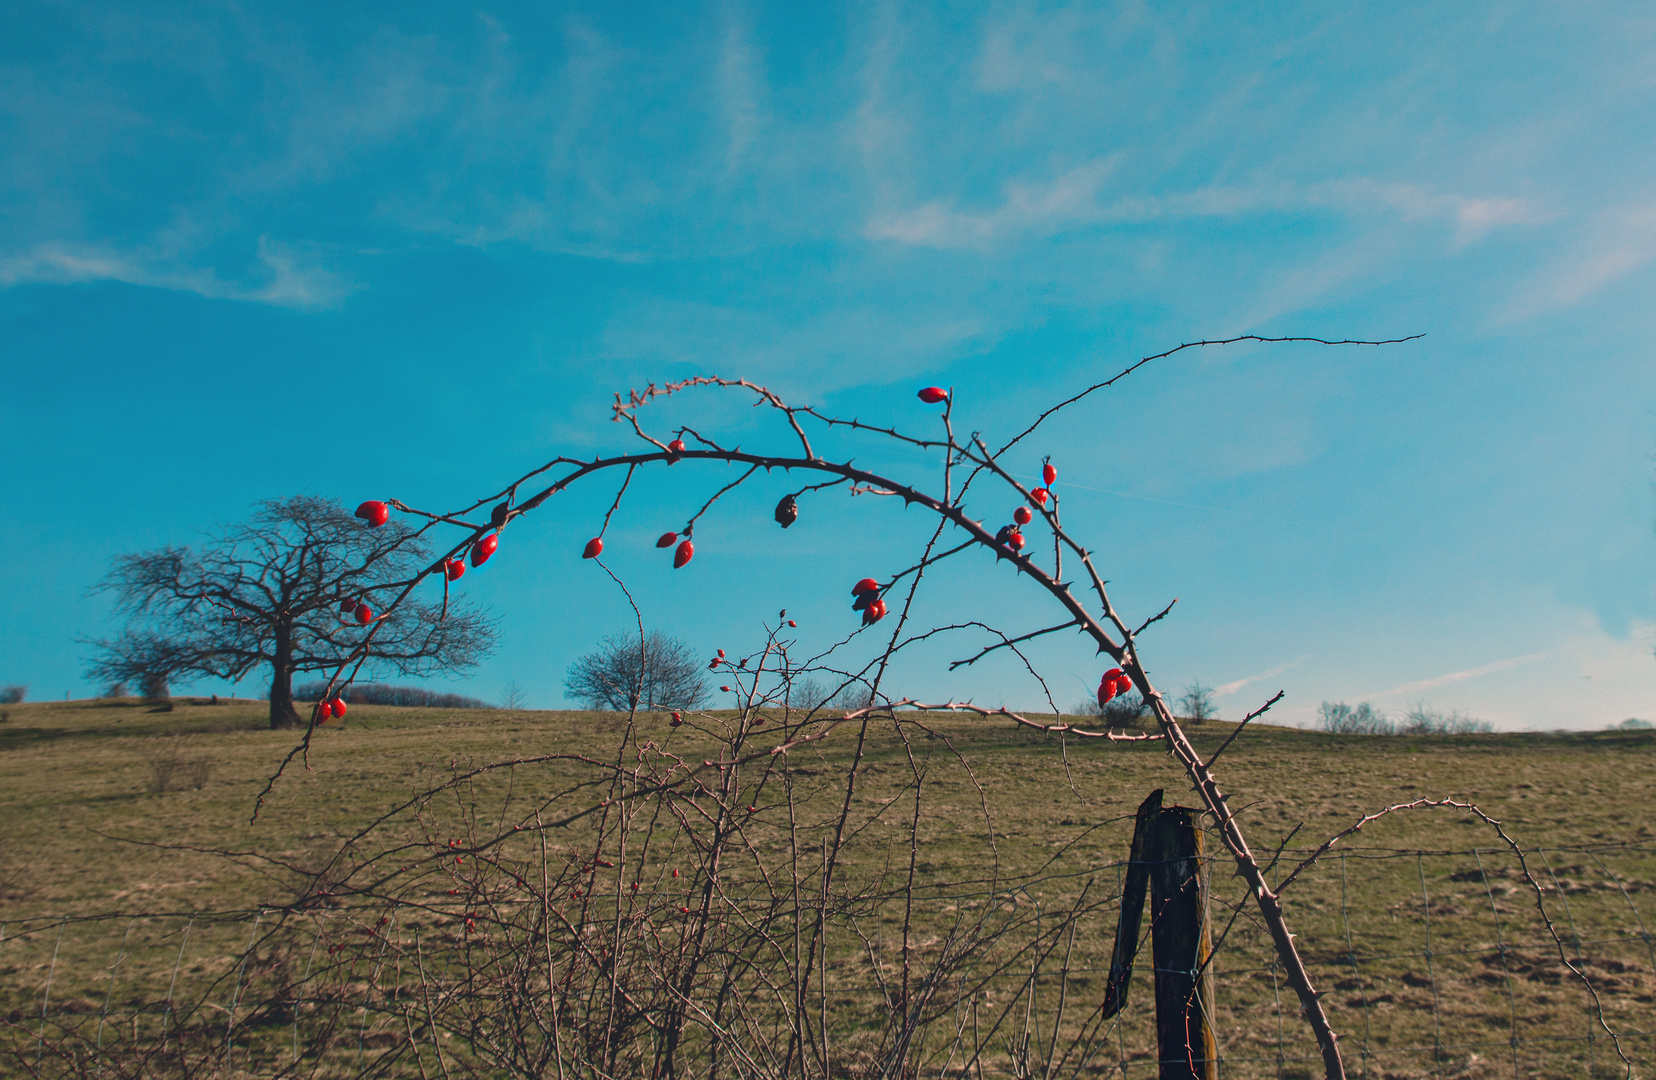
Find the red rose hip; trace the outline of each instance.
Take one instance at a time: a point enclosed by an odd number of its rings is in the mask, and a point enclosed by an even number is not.
[[[591,559],[595,558],[603,552],[603,541],[601,537],[594,537],[586,543],[582,557],[584,559]]]
[[[934,404],[946,400],[948,396],[947,391],[940,387],[932,386],[921,389],[918,393],[919,400],[929,404]]]
[[[678,534],[674,532],[668,532],[663,534],[658,539],[655,546],[659,549],[671,546],[678,541]]]
[[[498,534],[490,533],[479,540],[472,546],[470,559],[473,567],[481,566],[485,562],[496,552],[499,543]]]
[[[865,578],[858,581],[851,590],[853,595],[860,595],[866,593],[878,592],[879,584],[875,579],[869,578]]]
[[[329,710],[334,718],[341,718],[347,713],[347,703],[343,700],[339,698],[335,698],[329,704]]]
[[[362,502],[355,512],[355,516],[361,518],[371,527],[380,527],[387,523],[389,516],[389,508],[385,502],[374,500]]]
[[[1031,490],[1030,495],[1030,499],[1038,506],[1044,507],[1049,497],[1050,493],[1045,487],[1039,487]]]
[[[674,569],[681,568],[691,561],[694,555],[694,546],[690,540],[686,540],[679,544],[674,557]]]
[[[450,559],[445,561],[444,566],[444,572],[447,580],[452,581],[456,580],[465,574],[465,565],[463,561],[456,559]]]
[[[1033,515],[1031,510],[1026,506],[1019,506],[1015,511],[1013,516],[1016,523],[1020,525],[1027,525],[1032,519]]]
[[[374,617],[374,613],[371,607],[365,603],[359,603],[356,607],[354,611],[355,618],[358,624],[365,625],[373,621]]]
[[[1044,484],[1050,487],[1055,480],[1057,473],[1055,467],[1048,462],[1044,464],[1042,472]]]

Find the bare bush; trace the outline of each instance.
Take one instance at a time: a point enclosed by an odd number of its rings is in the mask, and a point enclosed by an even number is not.
[[[1073,708],[1074,715],[1095,717],[1108,728],[1140,729],[1151,716],[1151,711],[1139,691],[1131,691],[1111,698],[1108,702],[1100,704],[1094,699],[1080,701]]]
[[[0,688],[0,704],[20,704],[24,702],[27,691],[27,685],[14,684]]]
[[[1195,724],[1218,718],[1218,712],[1214,704],[1212,688],[1204,686],[1199,680],[1193,680],[1186,687],[1179,700],[1179,705],[1183,718]]]
[[[1319,725],[1323,731],[1335,734],[1368,735],[1396,735],[1397,726],[1394,721],[1375,710],[1366,702],[1354,707],[1342,702],[1323,701],[1319,707]]]
[[[1418,704],[1400,719],[1383,714],[1365,702],[1354,707],[1342,702],[1324,702],[1319,706],[1319,726],[1323,731],[1336,734],[1398,736],[1455,735],[1491,732],[1493,727],[1487,722],[1480,721],[1460,712],[1443,713]]]
[[[1459,735],[1492,732],[1492,725],[1486,721],[1481,721],[1459,711],[1453,711],[1447,714],[1429,708],[1423,704],[1416,704],[1406,715],[1404,723],[1399,726],[1399,733],[1405,735]]]
[[[568,697],[594,710],[625,711],[631,709],[695,709],[708,702],[709,692],[702,674],[705,665],[686,642],[654,630],[643,636],[625,633],[610,635],[602,639],[599,648],[578,658],[569,668],[564,687]]]

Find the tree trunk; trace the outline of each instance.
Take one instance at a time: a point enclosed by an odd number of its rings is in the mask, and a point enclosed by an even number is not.
[[[293,672],[291,643],[286,636],[278,636],[272,660],[273,674],[269,698],[269,722],[272,729],[290,728],[300,726],[301,720],[293,705],[292,694],[292,682]]]

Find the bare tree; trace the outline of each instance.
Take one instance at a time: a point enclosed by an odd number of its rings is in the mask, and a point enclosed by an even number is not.
[[[0,689],[0,704],[20,704],[26,699],[27,685],[8,685]]]
[[[1193,680],[1186,687],[1179,700],[1179,704],[1184,718],[1193,723],[1199,723],[1218,718],[1218,713],[1213,701],[1213,689],[1205,686],[1198,680]]]
[[[701,673],[704,666],[687,643],[656,631],[642,638],[629,634],[614,634],[603,638],[598,649],[577,659],[570,667],[564,684],[568,696],[594,710],[626,711],[639,708],[672,709],[697,709],[706,703],[710,694]]]
[[[526,693],[517,681],[511,680],[503,689],[499,708],[510,711],[518,711],[526,708],[528,699]]]
[[[486,655],[492,640],[492,623],[480,613],[444,595],[441,604],[413,601],[392,607],[378,599],[430,573],[444,578],[442,561],[434,563],[419,533],[396,521],[372,529],[356,519],[336,501],[307,496],[263,502],[249,520],[213,535],[199,549],[172,547],[120,556],[96,591],[113,593],[129,624],[117,638],[96,641],[87,676],[103,681],[137,681],[147,693],[175,678],[216,676],[238,680],[262,665],[271,667],[269,718],[273,729],[300,724],[291,693],[294,673],[367,665],[411,676],[470,668]]]

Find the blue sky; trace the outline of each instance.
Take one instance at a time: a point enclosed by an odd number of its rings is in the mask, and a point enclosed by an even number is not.
[[[86,695],[82,638],[111,631],[107,601],[86,594],[116,553],[194,538],[260,500],[300,492],[447,507],[489,490],[554,453],[620,449],[606,410],[614,390],[704,372],[747,376],[829,409],[924,425],[915,386],[954,385],[964,425],[1005,433],[1053,399],[1180,341],[1249,333],[1425,339],[1381,350],[1275,346],[1180,353],[1053,424],[1023,471],[1053,453],[1067,520],[1100,552],[1124,608],[1143,615],[1182,599],[1143,644],[1153,677],[1171,690],[1200,677],[1233,717],[1281,687],[1284,718],[1307,722],[1322,699],[1465,710],[1505,727],[1594,727],[1656,712],[1656,362],[1656,15],[1647,4],[1140,5],[413,5],[119,6],[17,2],[0,13],[0,476],[0,682],[27,682],[34,698]],[[678,470],[648,479],[611,531],[612,564],[639,589],[649,622],[704,647],[751,648],[763,619],[786,605],[809,647],[841,636],[849,581],[903,565],[920,525],[867,500],[821,499],[787,535],[768,521],[775,485],[734,501],[700,530],[693,567],[667,572],[649,544],[724,480]],[[464,582],[501,619],[502,647],[460,690],[491,699],[516,680],[537,706],[558,707],[567,663],[632,617],[606,577],[577,557],[610,495],[595,487],[511,529],[498,561]],[[1052,611],[982,559],[941,580],[926,616],[1032,629]],[[1013,665],[945,672],[968,642],[906,662],[892,689],[1035,707],[1040,690]],[[1062,705],[1097,683],[1097,664],[1076,641],[1054,640],[1038,655]],[[739,432],[748,416],[710,401],[701,416]]]

